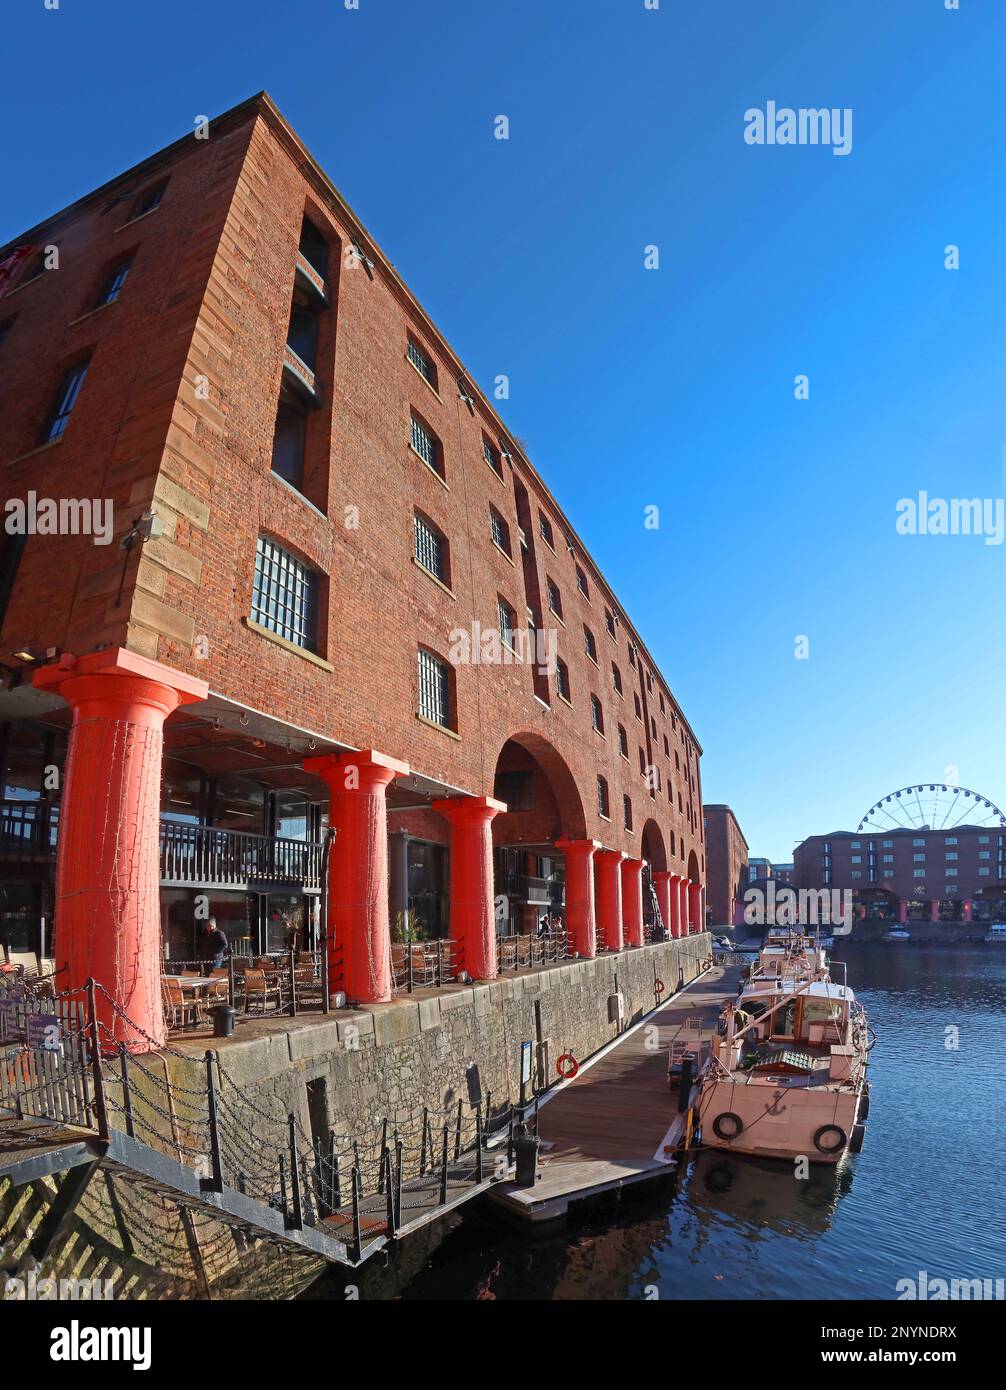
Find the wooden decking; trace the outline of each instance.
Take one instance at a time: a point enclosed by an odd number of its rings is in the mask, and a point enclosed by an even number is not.
[[[542,1145],[538,1180],[533,1188],[522,1188],[511,1182],[495,1185],[490,1198],[512,1213],[530,1221],[552,1220],[565,1214],[570,1204],[633,1183],[667,1175],[676,1165],[674,1154],[683,1133],[683,1118],[678,1112],[678,1092],[669,1088],[667,1077],[668,1049],[673,1040],[685,1041],[704,1056],[723,1000],[737,993],[741,965],[715,966],[582,1067],[577,1077],[548,1095],[539,1108],[538,1130]]]

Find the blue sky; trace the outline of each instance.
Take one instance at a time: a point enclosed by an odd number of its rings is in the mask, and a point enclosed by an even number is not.
[[[957,765],[963,783],[1006,802],[1006,746],[1002,737],[1004,550],[973,536],[898,535],[894,508],[906,496],[995,498],[1006,490],[1002,109],[1006,8],[999,0],[967,0],[953,13],[939,0],[694,0],[665,0],[652,12],[638,0],[362,0],[356,12],[333,0],[173,0],[172,4],[22,0],[5,18],[7,128],[0,235],[2,241],[257,90],[267,88],[487,391],[499,372],[512,382],[502,413],[569,514],[653,652],[704,745],[704,798],[733,804],[754,853],[785,860],[803,835],[854,826],[879,795]],[[853,151],[843,158],[820,146],[749,146],[743,139],[745,110],[776,106],[853,109]],[[660,270],[643,269],[644,246],[660,247]],[[496,115],[510,117],[510,140],[492,138]],[[945,245],[959,245],[961,269],[944,269]],[[798,373],[809,376],[810,399],[793,398]],[[659,529],[644,528],[644,508],[660,507]],[[809,638],[809,659],[794,659],[797,636]]]

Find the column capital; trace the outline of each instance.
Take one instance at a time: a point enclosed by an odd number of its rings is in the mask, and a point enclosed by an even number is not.
[[[601,848],[596,851],[595,857],[604,861],[619,864],[627,858],[626,852],[621,851]]]
[[[431,809],[440,813],[449,819],[453,817],[462,818],[493,820],[497,815],[507,811],[506,803],[487,796],[461,796],[434,800],[431,804]]]
[[[332,790],[359,790],[361,786],[390,783],[394,778],[408,776],[410,769],[409,764],[372,749],[364,750],[321,754],[304,759],[303,765],[306,771],[314,773],[326,781]],[[346,772],[356,768],[360,775],[360,786],[347,785]]]
[[[622,867],[634,871],[638,871],[642,869],[645,861],[641,858],[634,858],[626,854]]]
[[[111,647],[77,657],[65,652],[58,661],[35,670],[32,683],[37,689],[54,691],[72,704],[85,700],[108,698],[115,699],[117,687],[121,689],[122,699],[166,706],[169,713],[180,705],[206,700],[209,690],[208,683],[121,647]],[[174,698],[159,696],[158,688],[172,692]]]
[[[669,883],[673,880],[674,876],[671,871],[663,870],[653,870],[652,875],[655,880],[667,881]]]
[[[567,837],[562,837],[554,842],[556,848],[561,850],[565,853],[580,854],[593,854],[602,848],[601,842],[591,839],[574,840]]]

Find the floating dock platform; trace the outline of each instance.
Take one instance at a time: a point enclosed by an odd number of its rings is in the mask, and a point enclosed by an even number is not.
[[[631,1185],[672,1175],[678,1164],[676,1154],[684,1138],[685,1115],[678,1111],[678,1091],[668,1085],[668,1053],[672,1042],[683,1042],[704,1061],[724,999],[737,996],[743,962],[713,967],[584,1063],[575,1077],[542,1096],[538,1109],[539,1167],[535,1186],[522,1187],[513,1182],[497,1183],[488,1194],[491,1201],[512,1215],[534,1224],[565,1217],[570,1206]]]

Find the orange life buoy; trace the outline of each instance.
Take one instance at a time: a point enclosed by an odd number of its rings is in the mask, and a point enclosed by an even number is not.
[[[564,1053],[557,1059],[557,1071],[559,1076],[563,1079],[570,1079],[576,1076],[579,1069],[579,1064],[573,1053]]]
[[[654,983],[654,989],[657,994],[664,992],[665,988],[664,982],[661,979],[657,978]]]

